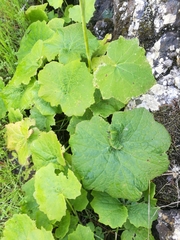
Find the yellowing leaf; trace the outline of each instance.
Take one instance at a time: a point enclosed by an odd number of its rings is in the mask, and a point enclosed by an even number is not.
[[[5,227],[3,234],[4,236],[3,240],[28,240],[26,239],[31,240],[54,240],[54,238],[51,232],[47,231],[46,230],[42,228],[41,230],[36,227],[35,221],[31,220],[26,214],[15,214],[13,217],[6,222]]]
[[[46,165],[50,163],[51,162],[55,163],[59,163],[64,166],[65,165],[65,161],[63,157],[62,148],[62,147],[57,138],[56,134],[52,131],[48,132],[41,132],[38,138],[36,140],[35,139],[31,145],[31,149],[33,161],[36,168],[37,169],[41,168],[41,167]]]
[[[81,194],[81,185],[71,170],[68,170],[67,178],[62,172],[58,175],[56,175],[55,170],[55,169],[52,163],[50,163],[50,164],[46,166],[41,168],[36,172],[35,179],[35,191],[34,196],[36,200],[39,205],[40,210],[44,212],[48,217],[51,220],[55,220],[59,221],[61,220],[64,215],[65,217],[67,206],[66,208],[66,203],[65,198],[74,199]]]
[[[7,125],[6,126],[7,144],[7,148],[10,150],[15,150],[18,154],[18,159],[19,163],[23,165],[27,164],[27,159],[30,155],[29,143],[30,143],[29,139],[33,132],[33,131],[30,127],[35,125],[35,121],[31,119],[27,118],[15,123],[10,123]]]

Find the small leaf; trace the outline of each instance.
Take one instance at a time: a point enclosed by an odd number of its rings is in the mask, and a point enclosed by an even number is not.
[[[86,23],[88,23],[91,18],[92,17],[95,10],[94,3],[95,5],[95,0],[84,0],[83,3],[85,5],[84,12]],[[72,18],[73,21],[78,22],[82,22],[81,16],[81,12],[80,5],[74,5],[73,7],[69,9],[69,17]]]
[[[73,206],[76,211],[83,211],[85,209],[89,202],[87,198],[87,191],[82,188],[81,191],[81,195],[79,196],[74,200],[70,200],[70,202]]]
[[[137,228],[136,228],[127,221],[124,226],[126,230],[124,231],[123,232],[121,236],[121,240],[127,240],[131,239],[136,240],[146,240],[146,239],[150,240],[154,240],[154,238],[150,231],[146,228],[141,227]]]
[[[106,118],[107,117],[112,114],[116,111],[118,111],[125,106],[124,105],[124,104],[117,100],[113,98],[107,99],[102,99],[102,97],[100,91],[97,89],[96,88],[95,95],[95,102],[94,104],[90,106],[90,108],[94,114],[95,115],[99,115]]]
[[[23,214],[14,214],[13,217],[6,222],[4,232],[3,231],[4,236],[3,240],[15,240],[13,239],[20,240],[26,240],[24,239],[33,240],[40,240],[38,239],[44,240],[48,239],[49,240],[54,240],[52,233],[43,229],[43,227],[41,230],[36,228],[35,222],[28,217],[27,215]]]
[[[94,87],[92,81],[92,77],[84,63],[78,61],[74,61],[64,65],[56,62],[52,62],[46,65],[43,70],[39,74],[39,81],[40,85],[39,96],[43,98],[45,101],[49,102],[53,106],[57,106],[60,104],[63,111],[67,116],[73,116],[71,115],[79,116],[83,115],[85,111],[94,101],[93,95],[94,91]]]
[[[6,126],[7,144],[7,148],[10,150],[15,150],[18,154],[18,160],[21,165],[25,165],[28,163],[27,160],[31,153],[30,150],[29,146],[31,142],[30,139],[29,141],[31,135],[33,134],[33,130],[31,129],[30,128],[35,125],[35,121],[31,119],[27,118],[15,123],[10,123],[7,125]]]
[[[56,115],[42,115],[37,108],[36,109],[35,107],[31,109],[30,112],[31,113],[30,117],[35,120],[36,124],[36,125],[40,131],[49,131],[51,130],[51,126],[54,125],[55,125],[55,121],[54,116]]]
[[[15,73],[12,79],[12,80],[16,85],[25,84],[27,85],[30,81],[32,77],[36,75],[38,68],[41,66],[42,62],[42,54],[43,42],[42,40],[38,40],[34,45],[31,50],[21,61],[18,65],[16,69]]]
[[[55,173],[55,169],[52,163],[50,163],[50,164],[46,166],[41,168],[36,172],[35,179],[35,191],[34,196],[36,200],[39,205],[40,210],[44,212],[48,217],[50,220],[54,220],[59,221],[61,220],[63,216],[65,216],[67,208],[65,198],[74,199],[80,195],[81,184],[79,182],[71,170],[68,170],[68,173],[67,178],[62,172],[57,176]]]
[[[122,37],[119,38],[119,39],[112,42],[108,45],[107,51],[107,55],[104,64],[100,65],[95,74],[95,83],[99,88],[104,99],[114,98],[120,101],[125,104],[132,98],[146,92],[155,82],[154,78],[152,74],[152,70],[146,58],[144,49],[138,46],[138,39],[132,39],[128,40]],[[108,60],[113,62],[111,63],[106,63]]]
[[[128,218],[131,224],[132,224],[137,228],[141,227],[148,228],[149,228],[149,224],[151,227],[153,221],[157,218],[157,212],[158,208],[150,206],[150,213],[148,211],[148,204],[141,202],[143,203],[137,203],[133,204],[130,206],[128,206]],[[150,222],[148,222],[148,219],[150,219]],[[148,215],[150,214],[150,216]]]
[[[17,86],[14,82],[15,81],[11,81],[7,84],[2,93],[3,99],[8,110],[12,108],[21,110],[28,109],[32,106],[33,102],[34,83],[34,80],[33,80],[27,85],[21,84]]]
[[[65,161],[63,157],[62,148],[62,147],[57,138],[56,134],[52,131],[48,132],[41,132],[39,137],[31,144],[31,149],[33,161],[36,168],[37,169],[41,168],[41,167],[46,165],[50,163],[50,162],[54,163],[58,163],[62,165],[63,166],[65,165]]]
[[[9,111],[8,116],[9,122],[14,123],[18,121],[21,121],[23,118],[23,116],[20,110],[18,109],[15,110],[14,108],[10,108]]]
[[[91,111],[88,109],[87,109],[84,114],[84,115],[79,117],[75,116],[72,116],[71,118],[67,129],[71,135],[74,134],[76,126],[78,123],[84,120],[89,120],[91,119],[93,115]]]
[[[40,20],[38,21],[43,21],[43,20],[47,22],[48,20],[48,19],[47,15],[45,11],[47,4],[47,3],[39,5],[31,6],[26,10],[25,14],[27,18],[31,23]]]
[[[61,8],[63,1],[64,0],[48,0],[49,5],[55,8],[55,9],[60,8]]]
[[[99,215],[99,221],[104,224],[107,225],[108,225],[112,228],[123,227],[121,226],[125,223],[128,216],[128,212],[126,207],[121,204],[118,199],[113,198],[107,194],[106,193],[96,192],[93,191],[92,194],[94,197],[93,202],[92,200],[91,205],[96,213]]]
[[[73,155],[72,156],[72,163],[75,171],[82,180],[83,185],[85,189],[105,192],[115,198],[123,198],[135,201],[141,198],[142,194],[148,187],[149,180],[153,179],[167,170],[169,164],[166,152],[170,145],[170,137],[164,126],[154,121],[152,114],[145,109],[141,108],[130,111],[118,112],[113,114],[111,125],[99,117],[95,116],[88,120],[78,123],[76,127],[75,132],[70,138],[70,143]]]
[[[17,54],[18,58],[18,62],[21,62],[24,57],[28,55],[36,42],[39,40],[45,41],[46,40],[52,37],[54,33],[54,31],[48,27],[44,21],[42,22],[38,21],[31,24],[26,31],[21,41],[20,48]]]
[[[94,240],[94,235],[92,231],[91,231],[89,227],[83,226],[79,224],[78,225],[76,229],[76,231],[75,231],[70,234],[69,233],[68,240],[85,240],[83,239],[90,240]]]
[[[64,24],[64,20],[61,18],[55,18],[51,19],[48,23],[48,25],[52,30],[56,31],[61,30]]]
[[[157,200],[158,199],[154,198],[156,191],[156,187],[155,183],[151,182],[150,183],[150,189],[148,188],[144,193],[143,191],[144,201],[148,203],[152,206],[156,206]],[[149,202],[150,200],[150,204]]]
[[[69,229],[70,221],[71,217],[69,212],[67,210],[66,214],[61,220],[59,224],[59,226],[60,227],[56,228],[55,233],[56,238],[61,239],[68,233]]]

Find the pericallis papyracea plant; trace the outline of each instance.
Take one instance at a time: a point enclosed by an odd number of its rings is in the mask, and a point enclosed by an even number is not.
[[[154,197],[155,187],[151,180],[166,171],[169,163],[166,153],[170,145],[170,136],[163,126],[154,120],[152,114],[143,108],[123,111],[124,107],[132,97],[145,93],[155,82],[151,68],[145,57],[145,50],[139,46],[138,39],[126,39],[120,35],[118,40],[108,42],[106,38],[98,41],[85,26],[91,17],[94,10],[94,0],[80,0],[79,5],[67,6],[61,19],[46,11],[47,4],[30,7],[25,13],[31,22],[21,42],[18,54],[18,63],[14,76],[5,87],[1,80],[0,89],[1,118],[8,114],[9,122],[6,127],[7,147],[10,151],[16,151],[20,165],[27,165],[31,160],[35,170],[35,175],[23,185],[24,199],[22,206],[22,214],[15,215],[5,223],[3,240],[42,239],[50,240],[57,239],[79,240],[104,239],[106,232],[102,226],[107,226],[114,234],[114,239],[128,240],[133,239],[137,240],[154,239],[151,233],[152,222],[156,217],[158,209]],[[70,136],[68,147],[61,143],[54,130],[56,116],[62,112],[69,122],[67,129]],[[62,8],[63,0],[48,0],[49,5],[57,9]]]

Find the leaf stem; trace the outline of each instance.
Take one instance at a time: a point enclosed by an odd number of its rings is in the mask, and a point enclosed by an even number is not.
[[[73,213],[78,219],[79,223],[81,223],[81,222],[77,213],[72,206],[68,199],[66,199],[66,201],[68,204]]]
[[[85,0],[79,0],[81,12],[82,27],[83,31],[84,40],[86,51],[87,59],[88,63],[88,67],[91,72],[91,59],[90,55],[89,46],[87,32],[86,24],[85,15]]]
[[[151,195],[150,190],[151,192],[150,187],[150,182],[149,180],[149,184],[148,189],[149,187],[148,192],[148,239],[146,240],[149,240],[150,232],[150,227],[151,223],[149,222],[151,222],[150,215],[150,206],[151,208],[150,203],[150,193]]]

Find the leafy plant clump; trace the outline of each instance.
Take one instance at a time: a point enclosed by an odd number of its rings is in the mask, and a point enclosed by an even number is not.
[[[108,230],[104,232],[104,227],[114,233],[114,239],[153,239],[151,232],[152,221],[156,218],[157,209],[154,197],[155,187],[150,181],[168,169],[168,158],[166,154],[170,144],[170,137],[164,127],[155,121],[150,113],[144,109],[136,109],[129,111],[123,111],[124,107],[132,97],[137,96],[147,91],[155,82],[149,65],[146,59],[144,49],[140,47],[137,39],[128,40],[122,37],[115,41],[107,42],[108,36],[103,40],[97,40],[85,26],[94,11],[94,1],[85,1],[81,0],[79,5],[67,7],[62,18],[50,18],[45,9],[47,4],[29,8],[26,13],[32,21],[23,38],[18,53],[18,65],[12,79],[5,87],[1,81],[0,103],[2,108],[1,118],[8,114],[10,123],[6,125],[7,147],[10,151],[16,151],[19,163],[23,166],[33,162],[35,173],[33,177],[23,185],[24,197],[21,214],[16,214],[5,223],[3,240],[20,239],[88,239],[105,239]],[[70,136],[68,146],[60,142],[54,129],[58,129],[56,118],[63,115],[68,123],[67,130]],[[48,0],[49,4],[56,9],[62,7],[63,1]],[[39,15],[41,20],[36,20]]]

